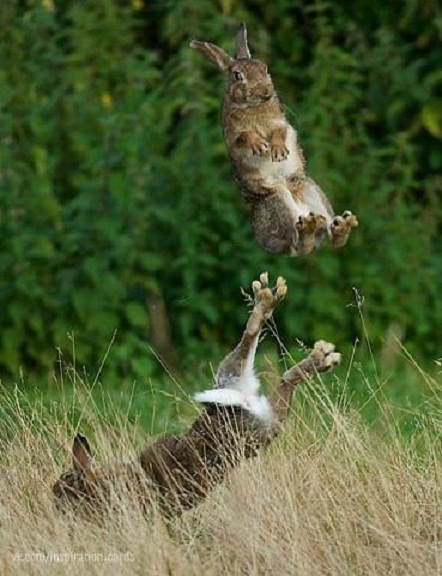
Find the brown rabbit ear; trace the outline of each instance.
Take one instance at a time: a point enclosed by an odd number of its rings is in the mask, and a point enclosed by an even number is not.
[[[92,464],[93,457],[91,448],[89,443],[86,437],[80,434],[77,434],[73,442],[73,466],[74,470],[82,471],[86,471],[90,469]]]
[[[217,67],[223,71],[228,70],[232,65],[235,60],[231,57],[223,50],[219,47],[213,44],[206,42],[202,42],[194,40],[190,44],[191,47],[197,49],[207,56]]]
[[[247,29],[245,23],[241,23],[236,37],[236,59],[251,59],[251,54],[248,47],[247,40]]]

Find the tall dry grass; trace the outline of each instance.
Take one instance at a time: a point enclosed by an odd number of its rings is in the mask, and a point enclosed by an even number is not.
[[[421,411],[409,415],[416,424],[414,433],[406,439],[395,424],[394,411],[384,400],[379,405],[379,422],[370,426],[342,398],[331,400],[327,385],[333,377],[327,376],[324,383],[318,380],[297,391],[292,416],[283,434],[266,452],[242,465],[197,508],[176,519],[167,527],[160,516],[154,513],[147,521],[127,498],[104,522],[61,514],[53,507],[51,484],[69,463],[72,400],[58,410],[46,411],[37,403],[30,405],[14,392],[2,392],[9,416],[2,422],[0,453],[0,574],[5,575],[159,575],[266,574],[283,575],[432,575],[442,573],[442,473],[441,452],[442,412],[437,401],[439,390],[433,380],[434,400]],[[107,416],[94,412],[80,392],[75,400],[85,412],[83,417],[95,431],[94,442],[99,462],[132,457],[145,441],[137,427],[129,427],[121,415],[120,426],[108,425]]]

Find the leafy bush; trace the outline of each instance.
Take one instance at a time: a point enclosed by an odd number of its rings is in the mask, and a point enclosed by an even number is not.
[[[0,11],[3,33],[0,39],[0,303],[0,364],[2,371],[15,375],[19,367],[39,372],[51,370],[60,347],[66,359],[95,371],[113,341],[107,363],[108,376],[150,374],[157,363],[146,347],[152,335],[148,302],[157,297],[166,304],[173,342],[182,359],[200,357],[234,341],[242,325],[240,286],[246,288],[260,271],[286,275],[292,293],[278,319],[284,340],[332,338],[343,347],[361,333],[352,287],[363,295],[372,339],[379,341],[393,322],[403,327],[408,347],[438,357],[442,308],[438,295],[442,286],[440,228],[441,215],[442,113],[439,104],[441,88],[440,8],[430,2],[406,0],[399,23],[395,6],[380,5],[377,12],[363,0],[344,6],[338,2],[322,3],[278,1],[272,4],[194,2],[183,0],[178,3],[99,1],[91,4],[45,1],[28,3],[3,2]],[[337,211],[349,208],[359,214],[360,226],[345,249],[334,254],[327,248],[303,260],[269,256],[255,244],[246,208],[233,181],[219,121],[224,79],[187,46],[190,38],[210,39],[231,50],[238,20],[248,21],[253,53],[268,60],[291,122],[297,126],[306,151],[309,171],[330,195]]]

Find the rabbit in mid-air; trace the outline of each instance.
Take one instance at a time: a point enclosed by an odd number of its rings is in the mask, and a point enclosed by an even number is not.
[[[265,63],[251,58],[247,42],[246,26],[241,23],[236,39],[236,59],[231,57],[219,47],[209,42],[192,41],[191,46],[202,52],[221,70],[227,73],[227,82],[224,100],[222,121],[225,140],[232,162],[235,176],[244,197],[251,207],[252,220],[256,238],[265,250],[272,253],[287,253],[293,256],[307,254],[320,244],[324,236],[328,235],[334,248],[339,248],[347,242],[351,229],[359,225],[356,216],[347,210],[340,216],[335,216],[331,205],[323,191],[305,172],[303,154],[297,139],[297,133],[287,120]]]
[[[72,467],[59,478],[52,488],[58,505],[84,506],[92,512],[110,508],[113,495],[123,489],[131,489],[142,507],[147,510],[155,499],[166,516],[190,508],[203,499],[212,487],[222,481],[227,471],[238,464],[244,458],[251,457],[277,435],[289,413],[293,393],[296,385],[320,372],[328,371],[340,362],[341,357],[332,344],[322,341],[317,342],[308,357],[286,371],[269,397],[259,394],[259,381],[254,372],[254,359],[263,326],[286,293],[286,282],[280,277],[273,289],[269,288],[267,274],[261,274],[260,279],[253,282],[254,304],[240,342],[223,360],[218,369],[214,388],[196,394],[195,400],[205,406],[187,433],[161,439],[146,448],[136,460],[115,465],[98,467],[94,464],[91,447],[86,437],[79,435],[74,438]]]

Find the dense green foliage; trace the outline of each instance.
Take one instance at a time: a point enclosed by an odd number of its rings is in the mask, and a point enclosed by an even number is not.
[[[442,222],[442,10],[436,0],[327,2],[313,1],[149,1],[10,0],[0,3],[0,363],[2,373],[16,374],[20,367],[38,372],[50,370],[59,356],[95,372],[111,341],[113,346],[106,362],[108,374],[148,375],[158,363],[148,349],[150,331],[148,303],[154,297],[165,301],[178,356],[185,360],[234,342],[245,318],[240,293],[261,270],[286,275],[291,293],[277,319],[284,342],[330,338],[341,346],[350,345],[361,333],[359,312],[352,287],[357,288],[370,335],[377,344],[393,324],[404,333],[407,347],[429,357],[441,357]],[[337,212],[349,208],[358,214],[360,225],[343,251],[333,252],[327,247],[302,260],[266,255],[255,243],[246,208],[234,183],[220,127],[220,109],[224,83],[221,75],[188,46],[191,38],[211,40],[231,51],[238,21],[247,21],[252,52],[268,62],[291,121],[297,128],[305,149],[309,171],[330,196]]]

